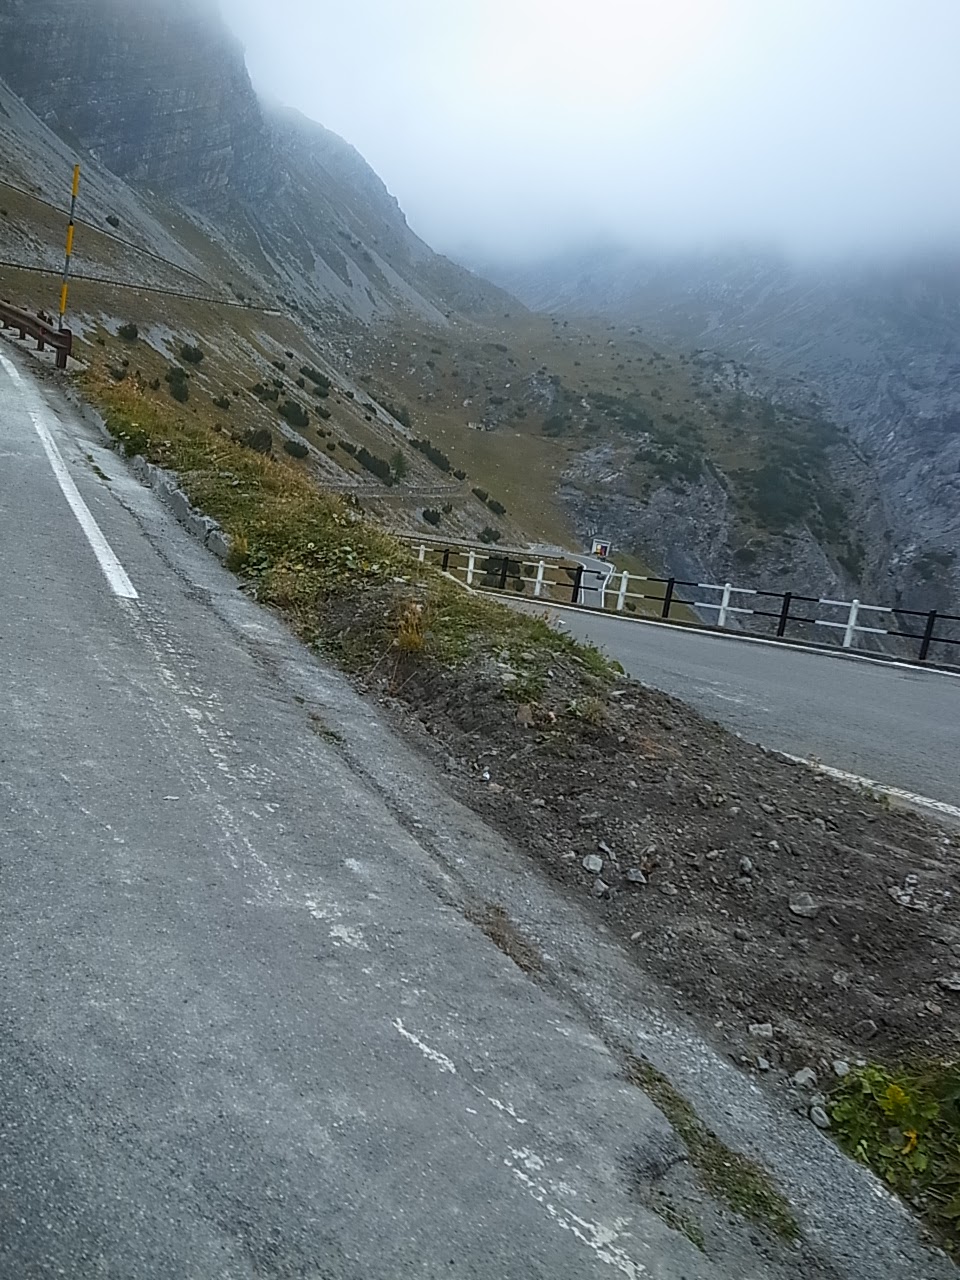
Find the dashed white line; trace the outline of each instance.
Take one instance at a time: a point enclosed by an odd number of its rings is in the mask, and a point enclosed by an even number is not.
[[[122,599],[135,600],[139,597],[123,567],[82,498],[40,413],[28,405],[28,412],[54,474],[66,500],[88,542],[113,593]],[[0,363],[15,383],[22,384],[23,380],[18,370],[6,357],[0,354]]]

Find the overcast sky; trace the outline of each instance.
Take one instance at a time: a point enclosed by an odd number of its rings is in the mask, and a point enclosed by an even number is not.
[[[358,148],[398,198],[413,228],[441,251],[530,255],[603,235],[644,245],[699,246],[722,240],[759,241],[805,252],[922,245],[960,232],[960,0],[343,0],[336,4],[299,0],[221,0],[225,17],[245,46],[254,85],[335,130]]]

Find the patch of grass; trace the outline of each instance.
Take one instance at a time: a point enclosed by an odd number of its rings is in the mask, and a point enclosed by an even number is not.
[[[892,1189],[916,1209],[954,1258],[960,1254],[960,1063],[933,1063],[895,1070],[872,1064],[851,1072],[835,1089],[828,1105],[834,1132],[842,1148],[877,1174]]]
[[[138,454],[176,473],[191,502],[221,525],[231,544],[228,566],[248,583],[259,601],[282,611],[294,630],[308,643],[321,644],[350,671],[370,671],[391,651],[405,661],[430,661],[448,668],[469,666],[488,658],[498,661],[504,652],[532,684],[543,679],[558,655],[566,655],[583,673],[583,696],[597,695],[597,680],[612,682],[615,668],[598,652],[556,632],[544,620],[515,612],[492,600],[468,592],[428,565],[420,565],[409,548],[368,522],[340,496],[323,493],[305,470],[293,467],[285,457],[256,452],[247,441],[217,430],[199,413],[186,412],[128,381],[115,385],[102,368],[95,367],[80,380],[85,393],[102,410],[108,430],[128,455]],[[334,617],[339,601],[348,606],[349,627]]]
[[[799,1228],[788,1202],[776,1188],[769,1174],[757,1163],[725,1146],[703,1123],[689,1103],[658,1070],[646,1061],[631,1057],[628,1063],[628,1078],[646,1093],[663,1113],[687,1146],[691,1161],[710,1193],[737,1213],[784,1239],[791,1240],[799,1236]]]

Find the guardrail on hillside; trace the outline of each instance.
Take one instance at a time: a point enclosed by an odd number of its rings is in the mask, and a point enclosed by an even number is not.
[[[916,662],[951,666],[960,662],[960,615],[874,605],[858,600],[844,600],[736,586],[732,583],[714,584],[633,574],[625,570],[608,577],[578,562],[557,557],[531,555],[521,550],[503,550],[408,537],[420,561],[430,563],[474,588],[530,599],[647,619],[664,620],[711,630],[730,630],[814,645],[870,652],[871,637],[874,654],[883,638],[908,643],[906,654]],[[702,615],[715,612],[715,621],[702,622]]]
[[[38,315],[33,315],[0,301],[0,328],[10,327],[19,330],[19,335],[22,340],[29,336],[36,340],[38,350],[43,351],[48,344],[56,350],[56,368],[66,370],[68,357],[72,354],[72,332],[68,329],[58,329]]]

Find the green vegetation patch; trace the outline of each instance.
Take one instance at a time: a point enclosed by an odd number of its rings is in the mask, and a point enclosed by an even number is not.
[[[500,659],[505,652],[536,673],[546,673],[557,654],[576,655],[590,693],[615,678],[615,668],[594,648],[577,644],[542,622],[463,589],[429,566],[419,564],[409,547],[367,522],[343,498],[322,492],[308,475],[281,455],[273,457],[162,401],[137,392],[129,383],[113,384],[108,375],[91,373],[84,378],[84,390],[102,409],[108,430],[129,456],[140,454],[155,464],[175,471],[192,503],[220,523],[232,544],[228,565],[252,585],[258,600],[281,610],[304,641],[320,643],[348,669],[367,672],[392,653],[407,660],[430,660],[450,668]]]
[[[756,1162],[728,1148],[705,1126],[687,1100],[680,1095],[668,1080],[648,1062],[631,1057],[628,1064],[628,1075],[631,1081],[644,1091],[663,1113],[687,1146],[691,1161],[710,1193],[734,1211],[784,1239],[792,1240],[799,1236],[799,1228],[788,1202],[777,1189],[769,1174]]]
[[[852,1071],[835,1089],[828,1105],[834,1132],[843,1150],[872,1169],[886,1184],[916,1209],[954,1258],[960,1253],[960,1063],[938,1063],[895,1069],[872,1064]]]

